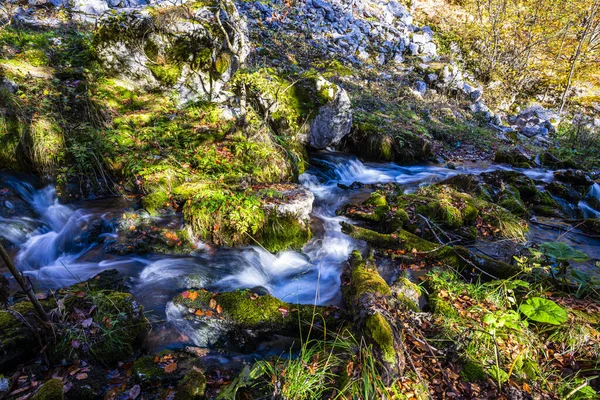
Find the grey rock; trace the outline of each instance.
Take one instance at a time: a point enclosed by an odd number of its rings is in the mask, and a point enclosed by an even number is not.
[[[421,81],[416,81],[414,85],[414,88],[415,92],[416,92],[421,95],[421,96],[425,94],[427,90],[427,86],[425,82]]]
[[[409,48],[409,50],[410,54],[414,56],[419,54],[419,45],[415,43],[410,43]]]
[[[5,91],[9,93],[14,94],[18,89],[18,85],[7,77],[3,77],[1,78],[0,79],[0,91]]]
[[[317,89],[319,90],[326,85],[335,87],[335,93],[332,101],[320,107],[317,115],[312,122],[309,133],[308,144],[314,148],[319,149],[324,149],[337,143],[350,132],[352,124],[352,111],[350,98],[345,90],[332,84],[321,78],[317,83]]]
[[[437,46],[434,42],[429,42],[424,44],[421,47],[423,53],[431,57],[437,57]]]
[[[0,396],[4,396],[8,394],[10,390],[11,386],[11,382],[10,379],[3,376],[0,376]]]

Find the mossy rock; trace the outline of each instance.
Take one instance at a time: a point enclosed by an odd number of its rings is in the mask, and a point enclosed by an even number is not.
[[[63,389],[64,391],[64,386],[61,380],[57,379],[50,379],[49,381],[45,382],[31,399],[32,400],[63,400],[64,396]]]
[[[370,196],[364,203],[365,205],[369,205],[377,207],[382,206],[387,206],[388,204],[385,195],[382,194],[377,192],[373,192]]]
[[[532,166],[532,162],[531,158],[518,149],[514,148],[508,149],[500,150],[495,153],[494,161],[497,163],[506,164],[519,168],[529,168]]]
[[[167,192],[163,191],[158,191],[149,194],[143,197],[141,201],[142,205],[150,215],[158,215],[160,211],[168,207],[169,205],[169,196]]]
[[[564,199],[573,204],[577,204],[581,200],[582,196],[579,192],[570,186],[556,182],[552,182],[546,186],[546,190],[552,194],[560,198]]]
[[[399,164],[411,164],[429,159],[432,153],[432,146],[426,130],[421,133],[398,126],[390,120],[368,114],[356,113],[352,129],[345,142],[352,152],[363,158],[381,161],[393,161]]]
[[[65,314],[71,314],[75,309],[82,310],[95,309],[90,326],[98,329],[87,329],[79,323],[65,325],[60,328],[65,330],[58,335],[59,339],[56,344],[48,349],[48,354],[51,359],[57,362],[63,360],[92,359],[106,365],[110,365],[134,354],[134,342],[149,328],[149,324],[144,315],[143,308],[133,297],[130,293],[107,290],[94,290],[90,288],[98,288],[102,279],[102,273],[100,279],[92,278],[88,281],[55,292],[55,297],[62,299]],[[74,347],[74,341],[81,344]],[[115,280],[114,275],[111,280]]]
[[[291,249],[296,250],[301,250],[304,245],[311,239],[312,235],[309,224],[306,222],[299,220],[297,216],[292,214],[288,214],[280,215],[275,212],[271,212],[268,216],[259,237],[261,245],[269,251],[275,253]]]
[[[144,356],[137,359],[134,363],[132,369],[132,373],[136,380],[142,385],[146,386],[156,384],[166,380],[168,377],[163,368],[154,362],[154,356]]]
[[[521,199],[518,191],[508,188],[498,193],[498,205],[508,210],[513,214],[521,217],[525,217],[529,214],[528,209]]]
[[[21,315],[26,319],[33,318],[33,305],[28,301],[22,301],[12,306],[7,310],[0,310],[0,368],[13,362],[22,360],[32,353],[39,345],[35,340],[28,327],[18,318],[14,315]]]
[[[203,373],[199,369],[195,368],[187,373],[179,382],[176,387],[176,391],[175,400],[184,400],[203,399],[207,381]]]
[[[410,222],[410,218],[407,212],[403,209],[397,209],[394,213],[389,223],[391,226],[391,231],[395,231],[402,228],[406,227],[409,222]]]
[[[455,229],[463,226],[464,222],[462,215],[459,209],[453,206],[451,202],[443,200],[433,200],[427,206],[427,210],[424,214],[431,217],[436,221],[450,228]]]
[[[343,316],[339,310],[333,307],[315,307],[311,305],[292,304],[284,302],[270,295],[257,295],[248,290],[241,290],[219,293],[213,293],[202,290],[189,291],[187,297],[182,293],[173,298],[173,304],[182,306],[189,311],[188,319],[209,320],[215,318],[223,321],[233,329],[253,330],[260,332],[285,334],[293,336],[297,335],[313,322],[318,327],[321,323],[326,324],[327,328],[344,325]],[[188,295],[194,293],[193,297]]]

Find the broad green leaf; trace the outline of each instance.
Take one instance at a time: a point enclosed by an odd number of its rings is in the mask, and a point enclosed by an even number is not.
[[[577,262],[586,261],[590,258],[584,252],[575,249],[571,246],[565,243],[559,242],[547,242],[540,245],[540,249],[543,250],[545,255],[554,259],[558,261],[575,261]]]
[[[546,323],[554,325],[560,325],[568,320],[567,312],[553,301],[538,297],[534,297],[525,301],[519,308],[522,313],[530,319],[537,322]]]
[[[501,383],[508,381],[509,377],[507,373],[503,370],[499,368],[496,366],[492,366],[492,367],[488,369],[488,372],[491,377],[496,381],[500,382]]]

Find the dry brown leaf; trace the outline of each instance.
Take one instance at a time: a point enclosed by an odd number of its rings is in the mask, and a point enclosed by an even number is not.
[[[171,364],[167,364],[164,368],[164,371],[168,374],[172,373],[177,370],[177,363],[169,363]]]

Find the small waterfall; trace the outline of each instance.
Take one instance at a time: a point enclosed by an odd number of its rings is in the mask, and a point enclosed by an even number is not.
[[[582,210],[585,218],[600,218],[600,184],[594,183],[590,188],[585,197],[585,198],[578,203],[578,207]]]
[[[586,198],[592,198],[598,200],[599,204],[600,202],[600,184],[596,183],[594,183],[591,187],[586,195]]]

